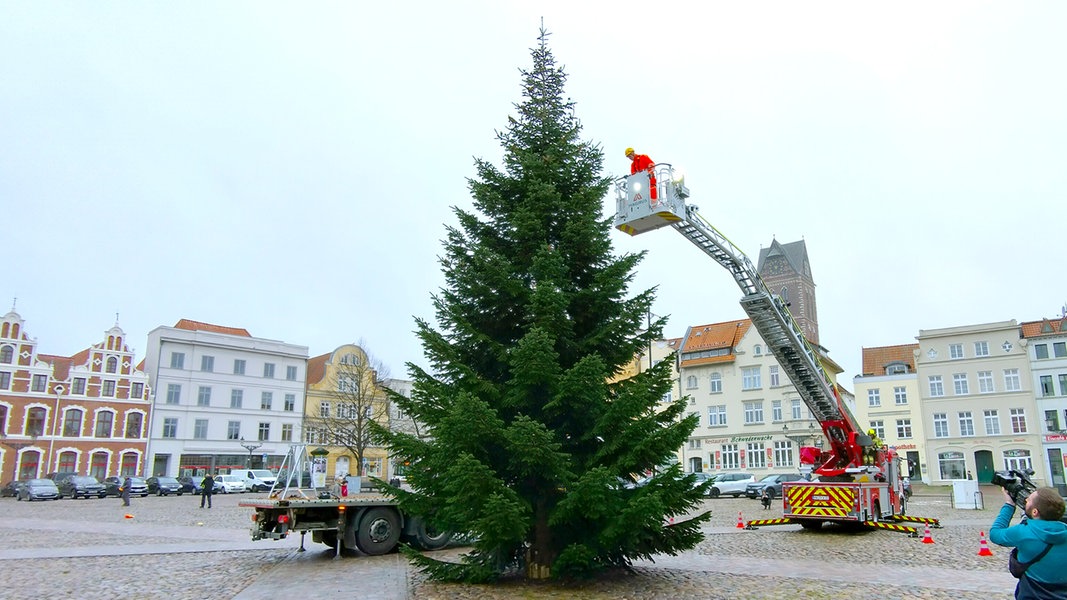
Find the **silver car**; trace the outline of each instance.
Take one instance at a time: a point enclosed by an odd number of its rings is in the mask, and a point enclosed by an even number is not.
[[[59,499],[59,491],[54,481],[50,479],[31,479],[26,481],[18,493],[17,499],[29,501],[50,499],[53,500]]]

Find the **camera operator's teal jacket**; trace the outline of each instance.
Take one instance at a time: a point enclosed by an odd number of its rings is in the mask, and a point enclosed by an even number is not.
[[[1067,590],[1067,523],[1060,521],[1050,521],[1039,519],[1028,519],[1014,526],[1009,526],[1016,507],[1006,503],[1001,509],[990,530],[989,540],[998,545],[1018,548],[1017,557],[1020,562],[1026,562],[1032,560],[1045,549],[1047,544],[1053,545],[1050,551],[1040,560],[1029,567],[1023,579],[1028,579],[1037,584],[1032,586],[1020,579],[1019,592],[1028,587],[1035,588],[1025,595],[1017,595],[1018,598],[1035,598],[1050,597],[1041,592],[1047,591],[1054,592],[1056,598],[1063,598],[1062,594]]]

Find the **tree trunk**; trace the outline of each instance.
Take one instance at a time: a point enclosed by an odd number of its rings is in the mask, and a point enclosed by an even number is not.
[[[544,502],[539,502],[535,508],[534,536],[531,545],[526,554],[526,578],[536,580],[551,578],[551,567],[556,557],[552,542],[552,533],[548,523],[548,515]]]

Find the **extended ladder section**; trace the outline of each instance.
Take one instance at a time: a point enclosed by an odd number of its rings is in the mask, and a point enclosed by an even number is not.
[[[857,464],[856,440],[862,444],[866,438],[850,411],[841,401],[833,383],[823,368],[820,360],[780,297],[771,293],[746,255],[700,216],[695,206],[686,206],[684,199],[688,196],[688,190],[680,179],[675,178],[669,164],[656,167],[656,199],[648,193],[649,175],[642,173],[619,179],[616,186],[617,198],[616,229],[635,235],[670,225],[731,273],[744,295],[740,302],[755,328],[771,350],[813,415],[820,423],[838,458],[836,466],[840,468]]]

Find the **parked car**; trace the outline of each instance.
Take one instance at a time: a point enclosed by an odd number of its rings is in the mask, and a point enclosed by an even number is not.
[[[184,475],[177,478],[182,487],[183,493],[189,493],[198,495],[202,493],[202,485],[205,475]],[[220,482],[216,480],[213,489],[213,493],[222,493],[222,486]]]
[[[709,490],[708,495],[713,498],[717,498],[722,495],[730,495],[736,498],[746,493],[746,485],[755,481],[754,475],[747,473],[723,473],[716,476]]]
[[[222,493],[242,493],[248,491],[242,478],[236,475],[221,475],[215,477],[215,481],[222,484]]]
[[[268,469],[241,469],[239,470],[232,470],[230,474],[243,478],[246,488],[252,492],[267,491],[272,488],[276,480],[276,476]]]
[[[31,479],[26,481],[24,485],[20,490],[17,499],[28,501],[50,499],[55,500],[59,498],[59,491],[54,481],[50,479]]]
[[[19,491],[25,482],[22,480],[11,480],[0,489],[0,497],[17,497]]]
[[[713,482],[717,476],[702,472],[695,472],[690,474],[694,476],[694,487],[698,486],[707,482]],[[705,495],[710,495],[710,485],[709,488],[705,491]]]
[[[57,485],[59,491],[60,497],[69,497],[76,500],[79,496],[87,499],[91,497],[104,498],[106,495],[106,488],[96,477],[90,476],[85,476],[75,475],[61,480]]]
[[[786,474],[774,474],[768,475],[756,482],[750,483],[746,486],[745,491],[746,496],[753,499],[761,497],[765,488],[769,488],[771,498],[777,498],[782,496],[782,483],[787,482],[798,481],[803,478],[800,474],[792,473]]]
[[[46,477],[54,482],[58,486],[62,483],[68,479],[77,475],[75,472],[51,472]]]
[[[116,496],[116,497],[121,495],[119,488],[122,487],[125,477],[121,476],[112,476],[105,479],[103,483],[106,487],[107,495]],[[138,477],[130,477],[131,481],[130,492],[131,496],[137,496],[146,497],[148,494],[147,484],[144,478]]]
[[[182,484],[175,478],[171,477],[151,477],[146,480],[147,489],[149,494],[153,493],[159,496],[164,496],[172,494],[180,496],[183,494]]]

